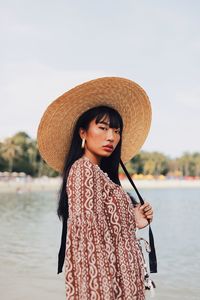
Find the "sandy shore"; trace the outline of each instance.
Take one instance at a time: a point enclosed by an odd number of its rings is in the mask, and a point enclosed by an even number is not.
[[[7,192],[14,192],[19,193],[37,191],[54,191],[56,192],[60,189],[61,180],[58,176],[58,178],[44,178],[28,179],[4,181],[0,181],[0,193]],[[180,180],[176,179],[160,180],[156,180],[134,180],[134,182],[138,188],[152,189],[163,188],[200,188],[200,180]],[[132,186],[128,180],[129,179],[121,180],[121,182],[124,189],[132,189]]]

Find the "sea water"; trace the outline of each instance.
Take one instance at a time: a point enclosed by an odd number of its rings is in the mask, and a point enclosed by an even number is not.
[[[30,193],[4,193],[0,194],[0,287],[2,300],[44,299],[53,300],[65,300],[64,272],[57,274],[57,259],[60,243],[62,225],[56,214],[57,202],[58,196],[56,192],[32,192]],[[151,226],[153,231],[158,263],[158,273],[150,275],[156,284],[156,294],[154,299],[161,300],[195,300],[200,299],[200,188],[190,189],[191,188],[171,189],[139,189],[145,200],[152,204],[154,211],[154,219]],[[139,231],[141,236],[148,237],[148,229],[146,228]],[[135,195],[133,191],[129,191]]]

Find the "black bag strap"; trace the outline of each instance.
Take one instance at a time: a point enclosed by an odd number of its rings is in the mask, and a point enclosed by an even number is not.
[[[157,273],[157,261],[155,248],[154,243],[154,239],[152,229],[151,231],[150,221],[148,221],[149,223],[149,242],[151,251],[149,253],[149,268],[151,273]],[[143,205],[144,203],[144,201],[138,190],[128,172],[126,168],[121,159],[120,158],[120,163],[127,177],[135,190],[136,193],[139,199],[141,204]]]

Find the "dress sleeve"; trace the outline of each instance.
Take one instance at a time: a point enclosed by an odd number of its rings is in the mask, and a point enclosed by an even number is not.
[[[106,240],[106,236],[103,234],[102,225],[99,216],[102,215],[102,203],[97,202],[97,193],[101,193],[100,186],[96,182],[94,166],[89,165],[84,161],[80,161],[73,165],[70,170],[67,183],[67,188],[69,208],[69,216],[68,231],[66,251],[66,261],[65,276],[67,299],[115,299],[115,271],[116,273],[115,264],[114,245],[111,237]],[[101,298],[103,294],[105,298]]]
[[[93,208],[95,195],[94,194],[94,171],[92,167],[86,166],[84,162],[78,162],[71,167],[68,178],[67,188],[69,208],[69,216],[72,221],[76,220],[76,224],[82,225],[87,224],[89,225],[95,213]]]

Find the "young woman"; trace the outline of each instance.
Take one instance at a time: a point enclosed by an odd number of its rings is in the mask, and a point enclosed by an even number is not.
[[[62,172],[63,179],[57,213],[63,221],[63,226],[61,247],[59,252],[58,273],[62,272],[62,266],[65,261],[66,299],[83,299],[87,300],[96,299],[130,299],[145,300],[144,265],[135,230],[146,227],[153,217],[153,211],[151,206],[147,201],[141,207],[130,194],[124,191],[119,180],[118,172],[121,156],[127,161],[143,144],[149,130],[151,111],[148,98],[141,87],[126,79],[118,78],[100,78],[77,87],[61,96],[49,106],[41,121],[38,131],[38,143],[41,154],[48,164]],[[127,108],[138,108],[139,100],[144,115],[136,116],[135,120],[128,119],[129,115]],[[59,148],[51,150],[53,146],[57,145],[56,141],[60,141]],[[66,109],[69,116],[66,120],[61,111],[66,113]],[[127,96],[127,92],[130,88],[135,93]],[[51,146],[47,142],[51,140]],[[131,136],[134,140],[129,140]],[[103,94],[103,98],[99,97]]]

